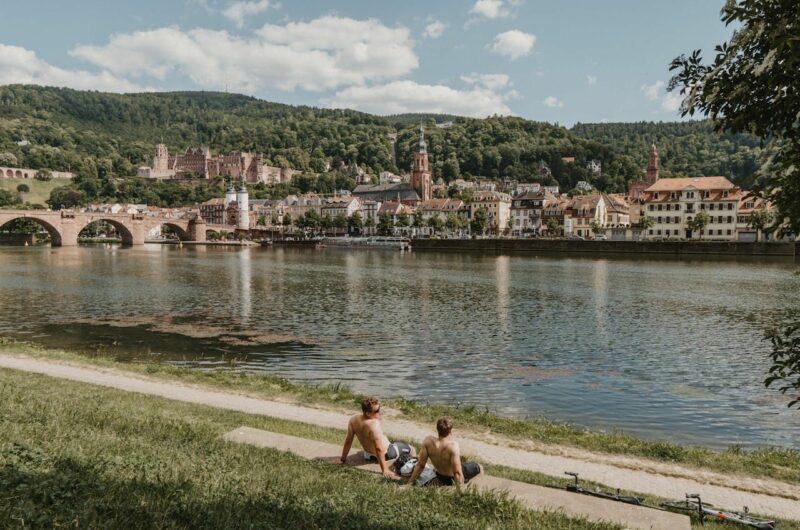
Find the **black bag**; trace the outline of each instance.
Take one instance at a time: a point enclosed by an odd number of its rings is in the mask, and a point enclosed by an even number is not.
[[[394,461],[392,465],[396,474],[399,475],[401,474],[401,470],[406,463],[412,458],[411,455],[410,450],[404,448],[399,455]]]

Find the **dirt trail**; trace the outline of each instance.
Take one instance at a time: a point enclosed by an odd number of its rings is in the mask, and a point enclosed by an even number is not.
[[[738,510],[746,505],[754,512],[780,518],[800,520],[800,486],[772,480],[721,474],[634,458],[600,454],[566,447],[531,445],[531,449],[496,445],[506,441],[500,438],[472,434],[459,437],[463,452],[489,463],[538,472],[561,478],[565,470],[577,472],[585,479],[628,490],[670,498],[682,498],[685,492],[701,493],[704,499],[716,506]],[[0,368],[8,368],[175,400],[340,429],[346,425],[349,414],[339,411],[268,400],[176,382],[159,380],[120,370],[81,366],[0,353]],[[390,415],[384,418],[385,429],[390,435],[418,441],[432,432],[429,426],[394,418]]]

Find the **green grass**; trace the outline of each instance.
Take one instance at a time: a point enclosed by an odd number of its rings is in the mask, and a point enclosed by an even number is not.
[[[452,415],[460,429],[497,434],[522,442],[532,441],[555,445],[565,445],[602,453],[640,457],[660,462],[674,463],[701,469],[748,476],[772,478],[795,484],[800,484],[800,451],[787,448],[764,448],[753,450],[732,447],[725,451],[717,451],[704,447],[683,445],[662,441],[643,440],[620,432],[600,432],[542,418],[519,420],[502,417],[489,410],[475,407],[458,407],[402,400],[384,400],[387,405],[400,411],[403,418],[431,424],[442,415]],[[156,378],[179,379],[185,382],[232,390],[268,398],[287,397],[302,402],[346,406],[351,410],[356,409],[361,396],[340,385],[308,385],[295,383],[276,376],[239,374],[224,370],[201,371],[154,363],[119,363],[107,355],[87,356],[68,352],[42,349],[34,345],[17,343],[0,338],[0,350],[30,355],[125,369],[148,374]]]
[[[479,528],[604,530],[617,527],[571,519],[559,514],[529,512],[514,500],[494,494],[434,488],[400,490],[396,484],[360,470],[307,461],[278,451],[224,442],[219,436],[241,425],[329,441],[341,441],[342,433],[333,430],[184,403],[8,370],[0,370],[0,520],[6,528],[273,528],[388,529]]]
[[[0,189],[4,189],[13,193],[17,193],[17,186],[20,184],[26,184],[30,189],[29,193],[21,193],[22,201],[45,206],[51,192],[54,188],[67,185],[70,181],[66,179],[53,179],[49,181],[41,181],[34,179],[0,178]]]

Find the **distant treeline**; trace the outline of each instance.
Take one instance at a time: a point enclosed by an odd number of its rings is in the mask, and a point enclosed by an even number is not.
[[[123,95],[33,86],[12,85],[0,87],[0,165],[74,171],[79,176],[74,186],[87,195],[79,200],[106,198],[126,201],[137,198],[154,204],[171,205],[185,201],[197,201],[218,192],[218,185],[200,186],[149,183],[131,179],[139,166],[150,164],[154,143],[164,142],[173,153],[194,146],[207,146],[214,152],[251,151],[262,153],[271,165],[299,169],[307,174],[275,191],[259,190],[259,195],[273,195],[290,190],[325,190],[336,184],[355,184],[347,168],[354,162],[375,176],[381,171],[408,172],[421,123],[428,125],[426,135],[435,179],[478,178],[540,181],[540,162],[547,164],[553,176],[543,183],[560,185],[563,190],[571,190],[578,180],[587,180],[603,191],[622,191],[642,173],[649,143],[658,142],[666,174],[728,175],[745,184],[752,181],[759,152],[758,143],[746,135],[716,135],[705,122],[577,125],[572,129],[513,117],[494,117],[478,120],[445,115],[415,114],[380,117],[354,111],[288,106],[240,95],[208,92],[147,93]],[[592,159],[603,163],[603,175],[595,179],[585,165]],[[452,126],[437,129],[434,124],[453,121]],[[562,157],[575,157],[575,163],[563,163]],[[333,170],[330,176],[311,176]]]

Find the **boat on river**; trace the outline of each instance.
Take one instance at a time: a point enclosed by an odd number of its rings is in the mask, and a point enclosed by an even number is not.
[[[405,237],[387,236],[371,236],[369,237],[326,237],[321,242],[326,246],[337,247],[370,248],[382,248],[402,250],[411,250],[411,240]]]

